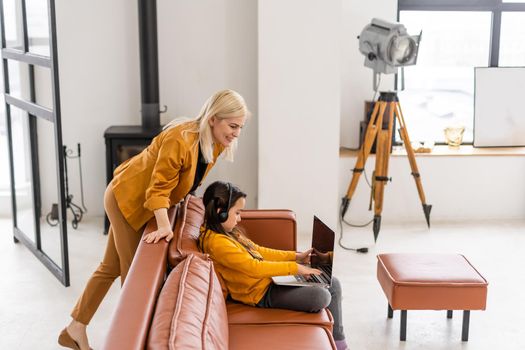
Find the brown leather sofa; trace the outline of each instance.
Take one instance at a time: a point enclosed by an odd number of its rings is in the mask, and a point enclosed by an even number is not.
[[[214,271],[212,262],[197,250],[197,239],[203,219],[204,209],[200,198],[188,196],[184,202],[169,210],[170,219],[174,226],[174,237],[170,243],[146,244],[141,242],[128,275],[103,349],[304,349],[336,349],[332,334],[333,319],[327,308],[318,313],[305,313],[279,309],[262,309],[233,302],[224,298],[226,292],[223,285]],[[247,210],[242,213],[242,225],[250,238],[259,244],[277,249],[296,250],[296,225],[294,212],[286,210]],[[156,228],[154,219],[147,226],[144,232],[150,232]]]

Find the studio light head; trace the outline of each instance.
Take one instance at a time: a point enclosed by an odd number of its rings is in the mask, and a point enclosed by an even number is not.
[[[380,19],[374,18],[363,30],[359,37],[359,50],[365,57],[365,66],[373,69],[375,75],[383,73],[386,74],[397,73],[397,68],[416,64],[419,45],[421,34],[414,36],[408,35],[405,26],[396,22],[392,23]]]

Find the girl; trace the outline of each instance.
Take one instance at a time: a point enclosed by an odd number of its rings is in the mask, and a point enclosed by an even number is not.
[[[229,293],[232,299],[245,304],[263,308],[281,308],[306,312],[317,312],[326,307],[330,310],[334,318],[334,327],[333,334],[338,350],[347,349],[342,323],[341,296],[341,284],[336,278],[332,278],[332,286],[328,289],[317,287],[302,287],[280,286],[273,284],[271,277],[283,275],[320,275],[320,271],[298,263],[299,262],[308,262],[312,249],[299,253],[292,251],[284,251],[271,249],[259,246],[244,236],[237,225],[241,220],[240,214],[245,205],[246,194],[236,187],[228,183],[218,181],[211,184],[206,190],[203,197],[203,201],[205,208],[205,218],[199,238],[199,248],[205,253],[209,254],[214,263],[216,270],[224,280]]]
[[[104,200],[104,206],[111,225],[108,234],[108,242],[103,260],[90,279],[72,312],[72,321],[61,333],[58,340],[60,345],[74,349],[89,349],[86,328],[114,280],[119,276],[123,285],[142,234],[142,228],[151,218],[155,217],[158,229],[144,236],[143,240],[148,243],[157,243],[161,238],[170,241],[173,235],[167,212],[169,207],[176,204],[188,194],[196,189],[216,162],[218,156],[224,151],[226,159],[232,161],[238,138],[249,112],[243,99],[239,94],[231,90],[224,90],[216,93],[207,100],[195,120],[176,120],[170,123],[152,142],[144,151],[122,164],[115,170],[113,179],[106,189]]]

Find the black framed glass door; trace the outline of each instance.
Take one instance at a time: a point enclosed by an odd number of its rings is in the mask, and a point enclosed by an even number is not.
[[[5,114],[6,118],[10,168],[12,206],[13,210],[14,241],[23,243],[65,286],[69,286],[69,272],[64,180],[64,159],[61,128],[59,81],[56,38],[55,0],[0,0],[1,54],[4,79]],[[59,221],[50,223],[46,222],[46,215],[54,208]]]

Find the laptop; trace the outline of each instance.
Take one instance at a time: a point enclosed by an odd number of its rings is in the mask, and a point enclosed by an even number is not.
[[[298,275],[278,276],[272,277],[273,282],[278,285],[301,286],[321,286],[327,288],[331,286],[332,276],[333,255],[335,239],[335,235],[334,231],[321,221],[318,217],[314,216],[312,238],[312,247],[314,250],[311,256],[310,267],[318,269],[322,271],[322,275],[312,275],[308,278],[302,275]]]

